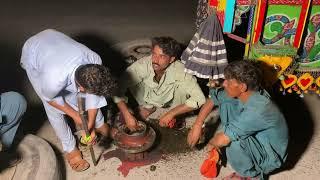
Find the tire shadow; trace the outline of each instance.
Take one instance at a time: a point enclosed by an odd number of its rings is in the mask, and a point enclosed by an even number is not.
[[[113,48],[112,47],[111,41],[109,41],[98,35],[93,33],[87,32],[83,32],[85,33],[78,34],[73,37],[75,40],[83,44],[95,52],[101,57],[103,64],[104,65],[109,68],[113,76],[118,77],[119,77],[121,73],[125,70],[128,65],[125,60],[126,58],[120,52]]]

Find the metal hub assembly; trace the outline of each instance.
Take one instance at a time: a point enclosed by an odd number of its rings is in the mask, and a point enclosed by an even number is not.
[[[145,125],[147,124],[141,121],[138,121],[138,130],[137,130],[133,132],[128,129],[125,124],[120,125],[118,128],[113,134],[115,145],[126,153],[129,160],[142,159],[143,159],[145,153],[144,151],[148,150],[153,144],[155,140],[156,136],[156,134],[153,128],[149,126]]]
[[[136,46],[133,50],[134,52],[147,55],[151,54],[151,50],[152,51],[150,46],[146,45],[139,45],[141,46]]]

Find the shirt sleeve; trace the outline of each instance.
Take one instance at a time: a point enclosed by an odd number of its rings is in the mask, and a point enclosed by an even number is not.
[[[113,100],[116,104],[117,103],[123,100],[126,101],[127,101],[128,98],[124,96],[127,90],[127,89],[138,84],[143,81],[143,79],[147,76],[148,68],[148,64],[147,64],[149,59],[145,58],[143,58],[130,65],[126,70],[121,76],[118,83],[119,85],[119,91],[117,96],[113,96]]]
[[[57,96],[59,97],[56,97],[50,100],[51,101],[53,101],[62,106],[64,106],[65,100],[64,102],[64,98],[61,96]]]
[[[86,96],[86,100],[85,104],[86,106],[86,110],[91,109],[97,109],[103,107],[107,105],[107,103],[106,99],[102,96],[98,96],[93,94],[88,94],[88,93],[84,96]]]
[[[228,98],[223,88],[212,88],[211,90],[210,88],[209,94],[209,98],[213,101],[215,106],[219,106],[222,103],[227,99],[228,99]]]
[[[224,133],[229,137],[231,141],[239,140],[240,139],[244,139],[254,134],[267,128],[269,127],[268,122],[261,114],[261,112],[259,112],[253,109],[245,110],[239,115],[237,119],[233,121],[228,123],[224,128]]]
[[[186,105],[189,107],[196,109],[200,108],[205,102],[206,100],[204,95],[200,87],[197,82],[196,78],[190,75],[190,77],[185,79],[184,83],[181,84],[182,88],[186,90],[189,97],[186,101],[185,104]]]

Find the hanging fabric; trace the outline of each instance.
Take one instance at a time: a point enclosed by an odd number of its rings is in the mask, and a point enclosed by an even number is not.
[[[215,79],[224,78],[223,72],[228,63],[226,49],[223,37],[222,30],[221,26],[215,12],[202,23],[199,29],[195,34],[190,42],[188,46],[182,54],[181,59],[185,64],[185,72],[189,73],[196,76],[200,78],[211,79]]]

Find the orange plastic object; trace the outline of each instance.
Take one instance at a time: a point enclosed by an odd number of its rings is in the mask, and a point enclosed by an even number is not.
[[[217,177],[217,164],[219,160],[219,155],[218,151],[214,148],[210,151],[209,156],[209,158],[204,161],[200,169],[201,174],[206,177],[209,178],[213,178]]]

